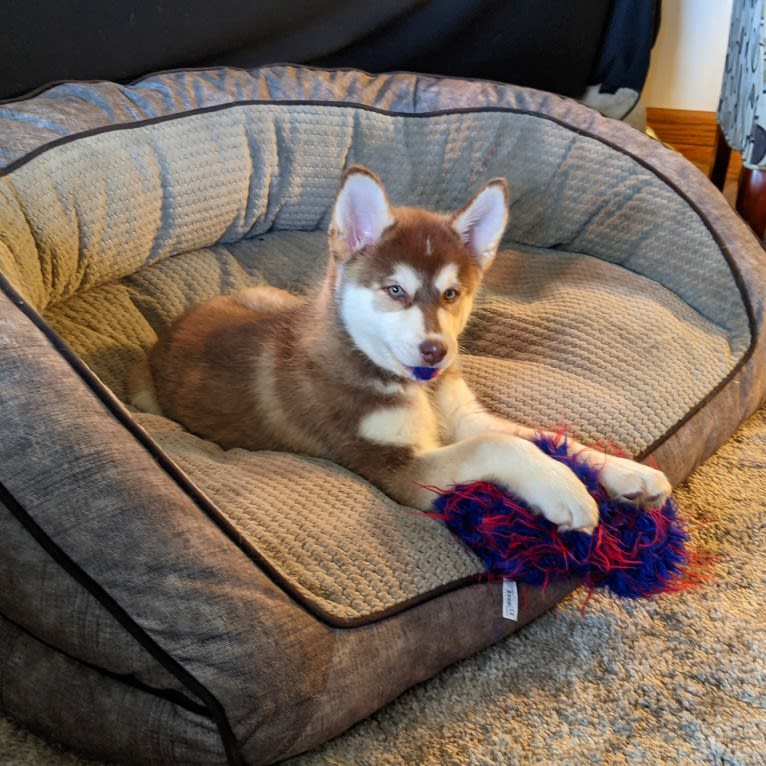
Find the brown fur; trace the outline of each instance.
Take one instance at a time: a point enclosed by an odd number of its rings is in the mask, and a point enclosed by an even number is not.
[[[331,298],[331,286],[335,279],[336,264],[331,260],[324,285],[314,297],[285,309],[251,308],[238,296],[219,296],[194,307],[162,334],[148,358],[160,411],[195,433],[228,448],[283,450],[331,459],[389,489],[389,482],[379,476],[382,465],[387,475],[413,461],[414,449],[369,442],[358,437],[360,419],[376,409],[406,405],[406,388],[423,385],[401,379],[373,364],[352,345]],[[441,217],[418,209],[396,209],[397,223],[374,250],[353,255],[346,264],[348,277],[374,287],[395,257],[431,277],[445,264],[456,259],[460,264],[460,279],[467,301],[479,285],[479,272],[459,239]],[[430,291],[413,297],[431,318],[440,298]],[[425,238],[432,238],[432,254],[426,257]],[[384,387],[399,383],[401,389],[383,394]],[[445,307],[452,312],[461,310],[457,304]]]
[[[427,339],[436,333],[455,349],[457,336],[466,322],[483,273],[493,258],[506,219],[507,193],[504,181],[493,180],[462,209],[448,217],[413,208],[390,208],[378,178],[357,166],[344,176],[329,234],[330,256],[325,280],[313,297],[303,300],[271,287],[250,288],[230,297],[218,297],[194,307],[162,334],[133,383],[133,399],[146,403],[154,394],[159,409],[194,433],[228,448],[283,450],[330,459],[369,479],[398,501],[428,510],[434,496],[426,487],[483,479],[506,484],[552,521],[568,528],[592,529],[598,519],[595,503],[571,471],[545,456],[525,438],[529,431],[483,411],[461,378],[458,363],[445,356],[439,377],[429,383],[415,382],[407,362],[379,366],[353,342],[360,312],[345,318],[341,306],[342,285],[358,286],[373,304],[373,327],[389,312],[420,310]],[[666,479],[657,471],[596,453],[572,442],[571,447],[583,460],[603,463],[602,477],[609,491],[642,503],[659,499],[670,491]],[[404,264],[419,276],[413,295],[389,292],[392,275]],[[436,276],[454,271],[457,279],[448,288],[435,286]],[[360,198],[347,207],[340,200],[346,183]],[[376,211],[371,220],[358,225],[355,216],[369,208]]]

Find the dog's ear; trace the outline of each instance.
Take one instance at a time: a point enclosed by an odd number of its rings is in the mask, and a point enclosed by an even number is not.
[[[331,250],[337,259],[342,261],[367,246],[376,244],[386,229],[395,222],[385,189],[377,176],[362,165],[352,165],[344,175],[336,199],[329,231]]]
[[[486,270],[494,258],[501,238],[507,225],[509,192],[504,178],[495,178],[487,183],[468,203],[451,217],[451,225],[468,249],[482,271]]]

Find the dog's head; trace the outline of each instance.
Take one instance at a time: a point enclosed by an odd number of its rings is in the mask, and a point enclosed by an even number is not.
[[[392,208],[379,177],[358,164],[348,169],[342,180],[334,208],[329,234],[335,277],[334,292],[342,320],[355,345],[377,365],[403,378],[429,380],[451,365],[458,353],[458,336],[466,324],[480,280],[494,258],[508,219],[508,189],[504,179],[492,179],[459,210],[446,216],[415,208]]]

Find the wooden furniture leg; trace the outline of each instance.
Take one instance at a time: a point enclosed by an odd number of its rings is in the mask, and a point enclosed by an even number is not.
[[[710,174],[710,180],[719,190],[723,191],[724,187],[731,154],[731,149],[725,137],[720,125],[716,125],[716,141],[712,166]]]
[[[766,228],[766,170],[747,168],[743,167],[739,176],[736,203],[736,209],[751,227],[759,238],[763,239]]]

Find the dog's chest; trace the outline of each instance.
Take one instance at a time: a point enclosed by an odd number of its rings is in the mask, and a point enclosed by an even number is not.
[[[432,399],[426,386],[411,387],[397,404],[381,406],[370,411],[359,420],[359,437],[380,444],[409,447],[419,451],[434,449],[440,445],[441,440],[440,427]]]

